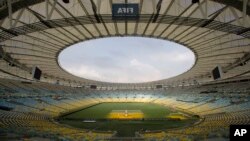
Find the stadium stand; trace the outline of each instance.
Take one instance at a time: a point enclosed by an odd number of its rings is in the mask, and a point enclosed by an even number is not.
[[[39,83],[33,83],[29,85],[33,93],[19,94],[24,91],[22,88],[24,84],[20,81],[8,80],[8,82],[1,86],[1,90],[9,88],[7,93],[1,93],[0,106],[7,107],[7,109],[1,108],[1,128],[2,132],[14,131],[17,134],[25,134],[19,131],[25,131],[27,135],[32,136],[33,132],[39,133],[44,137],[52,137],[57,138],[62,137],[66,139],[85,139],[110,138],[116,133],[97,133],[90,131],[79,130],[59,124],[53,120],[53,119],[61,114],[78,109],[99,103],[110,102],[146,102],[155,103],[192,113],[198,115],[202,118],[200,122],[189,127],[185,127],[178,129],[174,129],[158,132],[152,131],[142,132],[138,134],[138,137],[142,137],[147,140],[156,139],[168,139],[173,137],[181,140],[196,139],[215,138],[224,137],[228,138],[228,129],[230,124],[249,124],[250,120],[250,113],[249,92],[243,91],[250,86],[247,82],[237,83],[237,91],[241,91],[241,95],[226,94],[224,93],[230,91],[230,83],[216,85],[217,89],[217,92],[206,94],[200,92],[209,91],[213,85],[206,86],[206,85],[190,89],[190,88],[177,89],[176,93],[173,89],[170,94],[167,90],[146,90],[142,91],[138,90],[108,90],[104,91],[94,90],[90,90],[83,91],[79,89],[73,91],[71,87]],[[1,82],[6,81],[5,79],[1,79]],[[18,133],[14,130],[19,128]],[[196,94],[192,92],[196,90]],[[74,94],[78,92],[78,96]],[[70,94],[70,98],[66,97]],[[40,86],[44,88],[42,90]],[[229,89],[225,89],[227,86]],[[60,89],[55,88],[60,87]],[[62,89],[64,90],[62,94]],[[45,95],[40,95],[42,93]]]

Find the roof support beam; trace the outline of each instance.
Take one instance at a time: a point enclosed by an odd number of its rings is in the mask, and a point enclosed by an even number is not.
[[[150,18],[149,19],[147,24],[142,34],[143,37],[147,31],[148,28],[152,20],[153,20],[154,14],[152,13]]]
[[[220,13],[222,13],[227,7],[226,5],[225,7],[219,10],[212,14],[215,15],[200,25],[200,27],[197,27],[184,36],[179,39],[180,40],[181,40],[190,35],[190,33],[193,33],[201,27],[205,27],[211,23],[214,19],[220,15]],[[197,42],[197,39],[196,38],[200,36],[195,35],[195,37],[193,37],[189,38],[184,41],[181,41],[185,43],[190,42],[195,39]],[[207,32],[204,32],[204,33],[198,34],[201,35],[205,33]],[[214,29],[211,33],[215,32],[215,31]],[[229,23],[233,22],[231,21],[229,22],[227,23]],[[208,34],[204,35],[205,36]]]
[[[52,3],[52,7],[49,13],[48,14],[46,19],[49,20],[50,20],[53,13],[55,9],[56,3],[57,5],[57,0],[54,0],[53,5]],[[47,4],[49,5],[49,0],[47,0]],[[48,8],[48,10],[49,10],[49,9]]]
[[[33,36],[29,35],[24,35],[34,40],[36,40],[42,43],[46,44],[50,46],[52,46],[56,48],[60,48],[63,46],[60,46],[47,40],[43,39]]]
[[[49,10],[48,6],[49,7],[48,1],[50,0],[46,0],[45,3],[45,8],[46,16],[46,20],[48,20]]]
[[[171,25],[179,19],[188,9],[190,9],[193,4],[191,4],[179,14],[167,27],[163,29],[161,33],[157,36],[159,38],[169,29]]]
[[[119,35],[119,31],[118,28],[117,23],[114,19],[113,23],[114,21],[115,33],[116,31],[115,35]],[[112,6],[113,0],[109,0],[110,10],[111,8],[111,14],[112,12]]]
[[[208,0],[205,0],[205,17],[203,18],[207,19],[208,17]]]
[[[12,28],[13,27],[12,20],[13,19],[12,16],[12,0],[7,0],[8,12],[9,23],[9,27]]]
[[[138,27],[139,22],[138,24],[139,20],[137,20],[135,26],[134,31],[134,35],[137,35]],[[143,4],[143,0],[140,0],[140,12],[139,13],[141,14]]]
[[[199,40],[200,42],[192,44],[189,44],[189,46],[196,47],[196,46],[199,47],[203,45],[207,44],[211,42],[215,42],[213,41],[223,38],[227,35],[229,34],[227,33],[223,33],[223,34],[215,36],[215,37],[208,39],[204,40],[206,41],[200,40]],[[198,38],[200,39],[202,37]]]
[[[243,52],[234,52],[232,53],[226,53],[220,54],[210,55],[204,56],[200,56],[199,59],[209,58],[213,57],[217,57],[220,56],[218,57],[226,56],[237,55],[241,55],[245,53]]]
[[[88,33],[89,31],[90,30],[86,30],[88,29],[84,26],[82,24],[78,19],[74,17],[75,16],[64,7],[59,3],[57,4],[65,11],[73,18],[74,18],[74,20],[78,22]],[[88,39],[88,38],[82,31],[77,28],[78,27],[73,26],[76,31],[83,36],[83,37]],[[56,9],[59,14],[66,19],[64,15],[58,10]],[[67,22],[70,22],[71,25],[73,25],[68,19]],[[82,39],[77,38],[80,40]]]
[[[244,50],[250,46],[248,45],[237,45],[233,46],[221,48],[218,48],[211,50],[212,49],[208,50],[202,51],[204,50],[200,51],[196,51],[200,53],[199,54],[200,56],[209,54],[209,53],[222,51],[225,50],[235,48],[237,48],[237,51],[234,52],[240,51],[240,48],[243,48]]]
[[[224,68],[223,71],[225,68],[225,72],[226,71],[230,70],[236,67],[241,65],[245,65],[246,62],[250,60],[250,53],[245,53],[245,55],[237,60],[232,64]]]
[[[92,23],[94,27],[100,36],[102,36],[102,35],[100,31],[97,27],[95,23],[90,16],[87,10],[81,0],[78,0],[79,3],[85,13],[89,19]],[[89,30],[88,32],[92,37],[93,39],[95,37]]]
[[[25,10],[24,8],[20,10],[16,18],[14,24],[13,22],[13,27],[17,27],[16,26],[20,19],[22,15]]]
[[[204,0],[202,3],[202,4],[198,3],[198,7],[203,17],[203,19],[207,19],[208,15],[207,14],[207,0]],[[205,5],[205,9],[202,8],[202,6],[203,2]]]
[[[85,38],[87,37],[78,29],[78,28],[73,25],[71,21],[66,18],[65,15],[63,15],[61,11],[57,8],[54,9],[58,12],[56,13],[60,14],[62,17],[63,18],[64,18],[66,22],[67,22],[81,35]],[[66,29],[62,27],[61,28],[65,31],[69,33],[69,34],[77,39],[79,40],[77,41],[83,40],[76,35]],[[69,15],[71,15],[68,10],[67,10],[59,3],[57,3],[60,7],[66,11]],[[76,41],[74,39],[71,40]]]
[[[97,23],[100,23],[101,22],[97,13],[97,9],[95,3],[92,1],[94,0],[90,0],[92,7],[92,9],[94,13],[94,15],[97,21]]]
[[[94,15],[97,21],[97,23],[102,23],[108,35],[110,36],[110,33],[106,25],[103,21],[102,17],[99,13],[98,15],[99,11],[100,13],[101,1],[97,1],[97,7],[94,1],[92,0],[90,0],[90,1],[92,5],[92,9],[94,13]]]
[[[194,35],[196,36],[188,39],[189,40],[183,41],[185,42],[189,41],[190,43],[190,39],[192,41],[193,40],[197,41],[202,38],[206,36],[215,32],[217,30],[215,29],[213,30],[209,30],[202,33],[198,35]],[[249,29],[250,28],[245,28],[247,29],[240,30],[237,35],[239,35],[243,33],[248,31]],[[222,34],[224,35],[219,37],[221,38],[216,37],[218,38],[213,38],[211,39],[218,40],[222,38],[224,37],[222,36],[226,36],[231,34],[229,33],[224,33],[226,34]],[[227,22],[227,24],[229,24],[235,21],[235,18],[234,20]],[[200,42],[195,44],[195,45],[200,43],[204,43],[204,41],[202,41]],[[200,27],[197,27],[194,31],[198,29]],[[209,38],[208,40],[210,40]],[[194,46],[193,44],[192,46]]]
[[[200,51],[202,51],[210,49],[213,47],[217,47],[222,45],[231,43],[235,43],[240,41],[241,42],[242,41],[243,43],[245,39],[246,40],[245,38],[238,38],[240,39],[236,38],[238,39],[232,39],[234,40],[231,39],[226,41],[222,41],[218,43],[214,42],[209,44],[201,45],[203,46],[198,46],[196,47],[196,51],[202,50]]]
[[[27,7],[27,8],[34,16],[38,18],[40,22],[41,22],[46,26],[49,28],[53,28],[53,26],[49,23],[46,21],[42,19],[44,18],[40,16],[43,16],[41,15],[36,12],[32,10]],[[76,41],[71,37],[58,29],[55,30],[60,33],[66,37],[66,38],[70,39],[74,42]],[[62,30],[63,30],[67,33],[68,33],[73,36],[73,34],[67,30],[60,26]],[[57,23],[53,22],[52,21],[53,24],[58,25]]]
[[[53,51],[55,52],[53,52],[49,50],[44,50],[40,51],[42,50],[33,49],[25,47],[19,46],[4,45],[0,45],[5,48],[9,48],[18,52],[18,50],[22,50],[35,52],[43,54],[52,55],[56,54],[58,52]]]
[[[125,35],[128,35],[128,22],[126,17],[125,20]],[[128,0],[125,0],[125,4],[129,3],[128,2]]]
[[[154,23],[154,21],[155,23],[158,18],[161,8],[162,0],[159,0],[156,6],[156,13],[154,17],[152,22]]]
[[[43,29],[40,33],[46,36],[47,36],[51,39],[52,39],[61,44],[60,46],[63,45],[64,47],[65,43],[69,44],[71,43],[57,36],[46,31],[43,31]],[[31,29],[40,29],[40,27],[38,26],[32,26],[19,20],[16,20],[16,22],[19,22],[25,25],[26,25]],[[62,32],[57,29],[55,29],[56,31],[60,32]]]
[[[231,12],[235,18],[235,19],[239,25],[243,25],[244,24],[240,21],[241,17],[239,17],[239,16],[235,10],[234,8],[230,7],[229,8]]]
[[[209,60],[209,62],[214,61],[227,61],[228,59],[233,60],[235,60],[239,58],[234,56],[233,56],[229,56],[225,58],[220,58],[216,57],[212,58],[204,58],[200,60],[200,63],[204,62],[208,62]]]
[[[210,50],[201,51],[198,53],[202,53],[199,55],[204,55],[209,53],[207,52],[211,53],[212,52],[216,52],[225,50],[235,48],[239,49],[238,50],[239,52],[241,48],[241,50],[245,50],[250,46],[248,45],[237,45],[235,46],[226,47],[219,49],[213,49],[212,51]]]
[[[168,38],[169,36],[175,32],[178,28],[182,26],[182,24],[186,21],[182,21],[182,23],[181,23],[172,30],[165,38],[169,39]],[[201,4],[200,2],[199,5],[186,17],[189,17],[199,9],[201,9],[201,7],[204,2],[204,0]]]
[[[154,34],[160,25],[160,24],[164,18],[165,16],[165,14],[166,16],[168,12],[172,6],[174,2],[174,0],[171,0],[170,4],[168,6],[165,11],[164,10],[163,16],[159,21],[158,23],[152,31],[151,35],[155,35]]]
[[[247,10],[247,6],[248,0],[243,0],[243,8],[242,12],[243,16],[242,14],[243,20],[243,26],[246,27],[247,25],[247,13],[246,15]]]

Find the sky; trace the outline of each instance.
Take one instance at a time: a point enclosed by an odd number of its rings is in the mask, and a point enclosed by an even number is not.
[[[60,53],[59,58],[59,63],[62,68],[67,71],[77,76],[85,78],[99,81],[121,83],[132,83],[147,82],[169,78],[180,74],[190,69],[193,65],[195,61],[195,56],[191,50],[181,45],[168,41],[157,39],[152,38],[134,37],[111,37],[109,38],[96,39],[78,43],[67,48]]]

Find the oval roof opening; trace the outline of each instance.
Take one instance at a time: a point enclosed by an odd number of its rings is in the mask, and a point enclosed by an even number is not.
[[[61,67],[66,71],[76,76],[84,78],[98,81],[120,83],[138,83],[147,82],[165,79],[176,76],[185,72],[191,68],[194,64],[195,60],[195,56],[193,52],[186,47],[176,43],[164,40],[151,38],[139,37],[111,37],[105,38],[97,39],[86,41],[72,45],[65,49],[59,54],[58,61]]]

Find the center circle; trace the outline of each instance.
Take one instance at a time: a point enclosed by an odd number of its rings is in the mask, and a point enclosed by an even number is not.
[[[195,56],[193,52],[188,48],[184,46],[170,41],[152,38],[138,37],[111,37],[105,38],[95,39],[78,43],[68,47],[62,51],[59,55],[58,60],[60,67],[66,71],[76,76],[84,78],[98,81],[120,83],[138,83],[154,81],[165,79],[179,75],[185,72],[191,68],[194,64],[195,60]]]

